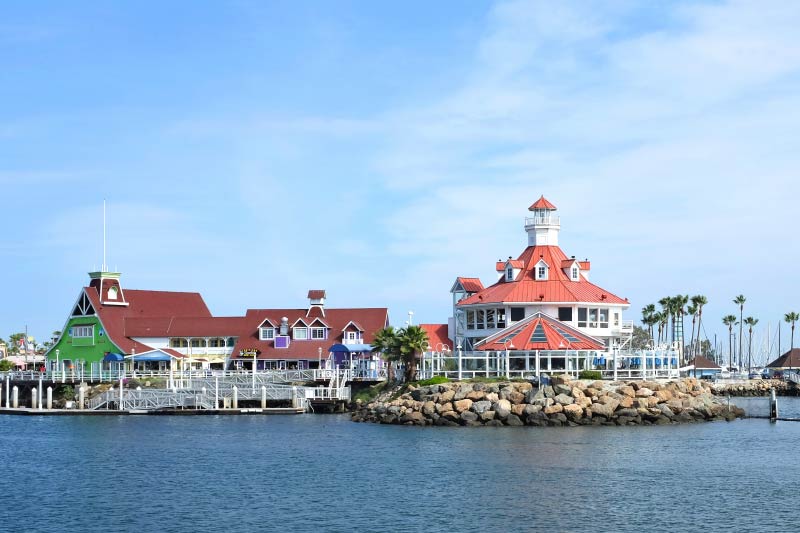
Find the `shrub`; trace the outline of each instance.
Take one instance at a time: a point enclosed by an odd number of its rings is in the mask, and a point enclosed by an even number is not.
[[[1,361],[0,359],[0,371],[5,372],[14,370],[15,366],[13,362],[10,360],[6,359],[2,359]]]
[[[602,380],[602,375],[600,371],[592,370],[584,370],[579,373],[579,379],[588,380]]]
[[[441,384],[451,382],[448,378],[444,376],[435,376],[431,378],[417,382],[418,386],[425,386]]]

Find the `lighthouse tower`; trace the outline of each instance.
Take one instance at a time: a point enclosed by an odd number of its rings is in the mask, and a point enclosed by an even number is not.
[[[534,216],[525,218],[525,229],[528,234],[528,246],[558,246],[558,236],[560,229],[560,217],[553,214],[558,208],[542,196],[535,202],[528,209]]]

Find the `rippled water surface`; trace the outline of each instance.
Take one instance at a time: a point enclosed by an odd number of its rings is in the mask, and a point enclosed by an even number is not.
[[[11,531],[450,531],[726,531],[796,531],[795,509],[800,501],[799,423],[756,420],[676,426],[556,428],[417,428],[352,423],[346,416],[304,415],[300,416],[158,417],[32,417],[0,416],[0,449],[3,459],[3,494],[0,529]],[[800,416],[799,399],[781,399],[782,414]]]

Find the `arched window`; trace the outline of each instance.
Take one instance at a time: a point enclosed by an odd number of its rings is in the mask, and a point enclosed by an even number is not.
[[[108,300],[116,300],[118,297],[118,289],[114,286],[113,286],[109,288],[107,292],[107,296]]]

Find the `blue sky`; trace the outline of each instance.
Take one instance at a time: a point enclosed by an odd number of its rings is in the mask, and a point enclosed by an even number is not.
[[[402,324],[410,308],[421,322],[445,322],[450,308],[449,288],[458,274],[492,280],[495,259],[521,253],[526,243],[522,222],[528,205],[543,193],[560,208],[564,252],[592,260],[592,280],[633,302],[628,317],[638,319],[641,306],[675,292],[707,294],[707,334],[723,331],[718,319],[735,308],[729,301],[738,293],[747,295],[746,313],[773,324],[788,310],[800,310],[797,198],[800,155],[800,7],[794,2],[401,2],[173,2],[3,2],[0,13],[0,182],[5,200],[0,211],[1,336],[27,327],[39,339],[60,328],[88,272],[102,262],[102,199],[108,200],[109,265],[122,271],[125,288],[201,291],[214,315],[237,315],[249,307],[303,306],[308,288],[326,288],[331,306],[388,306],[394,323]]]

